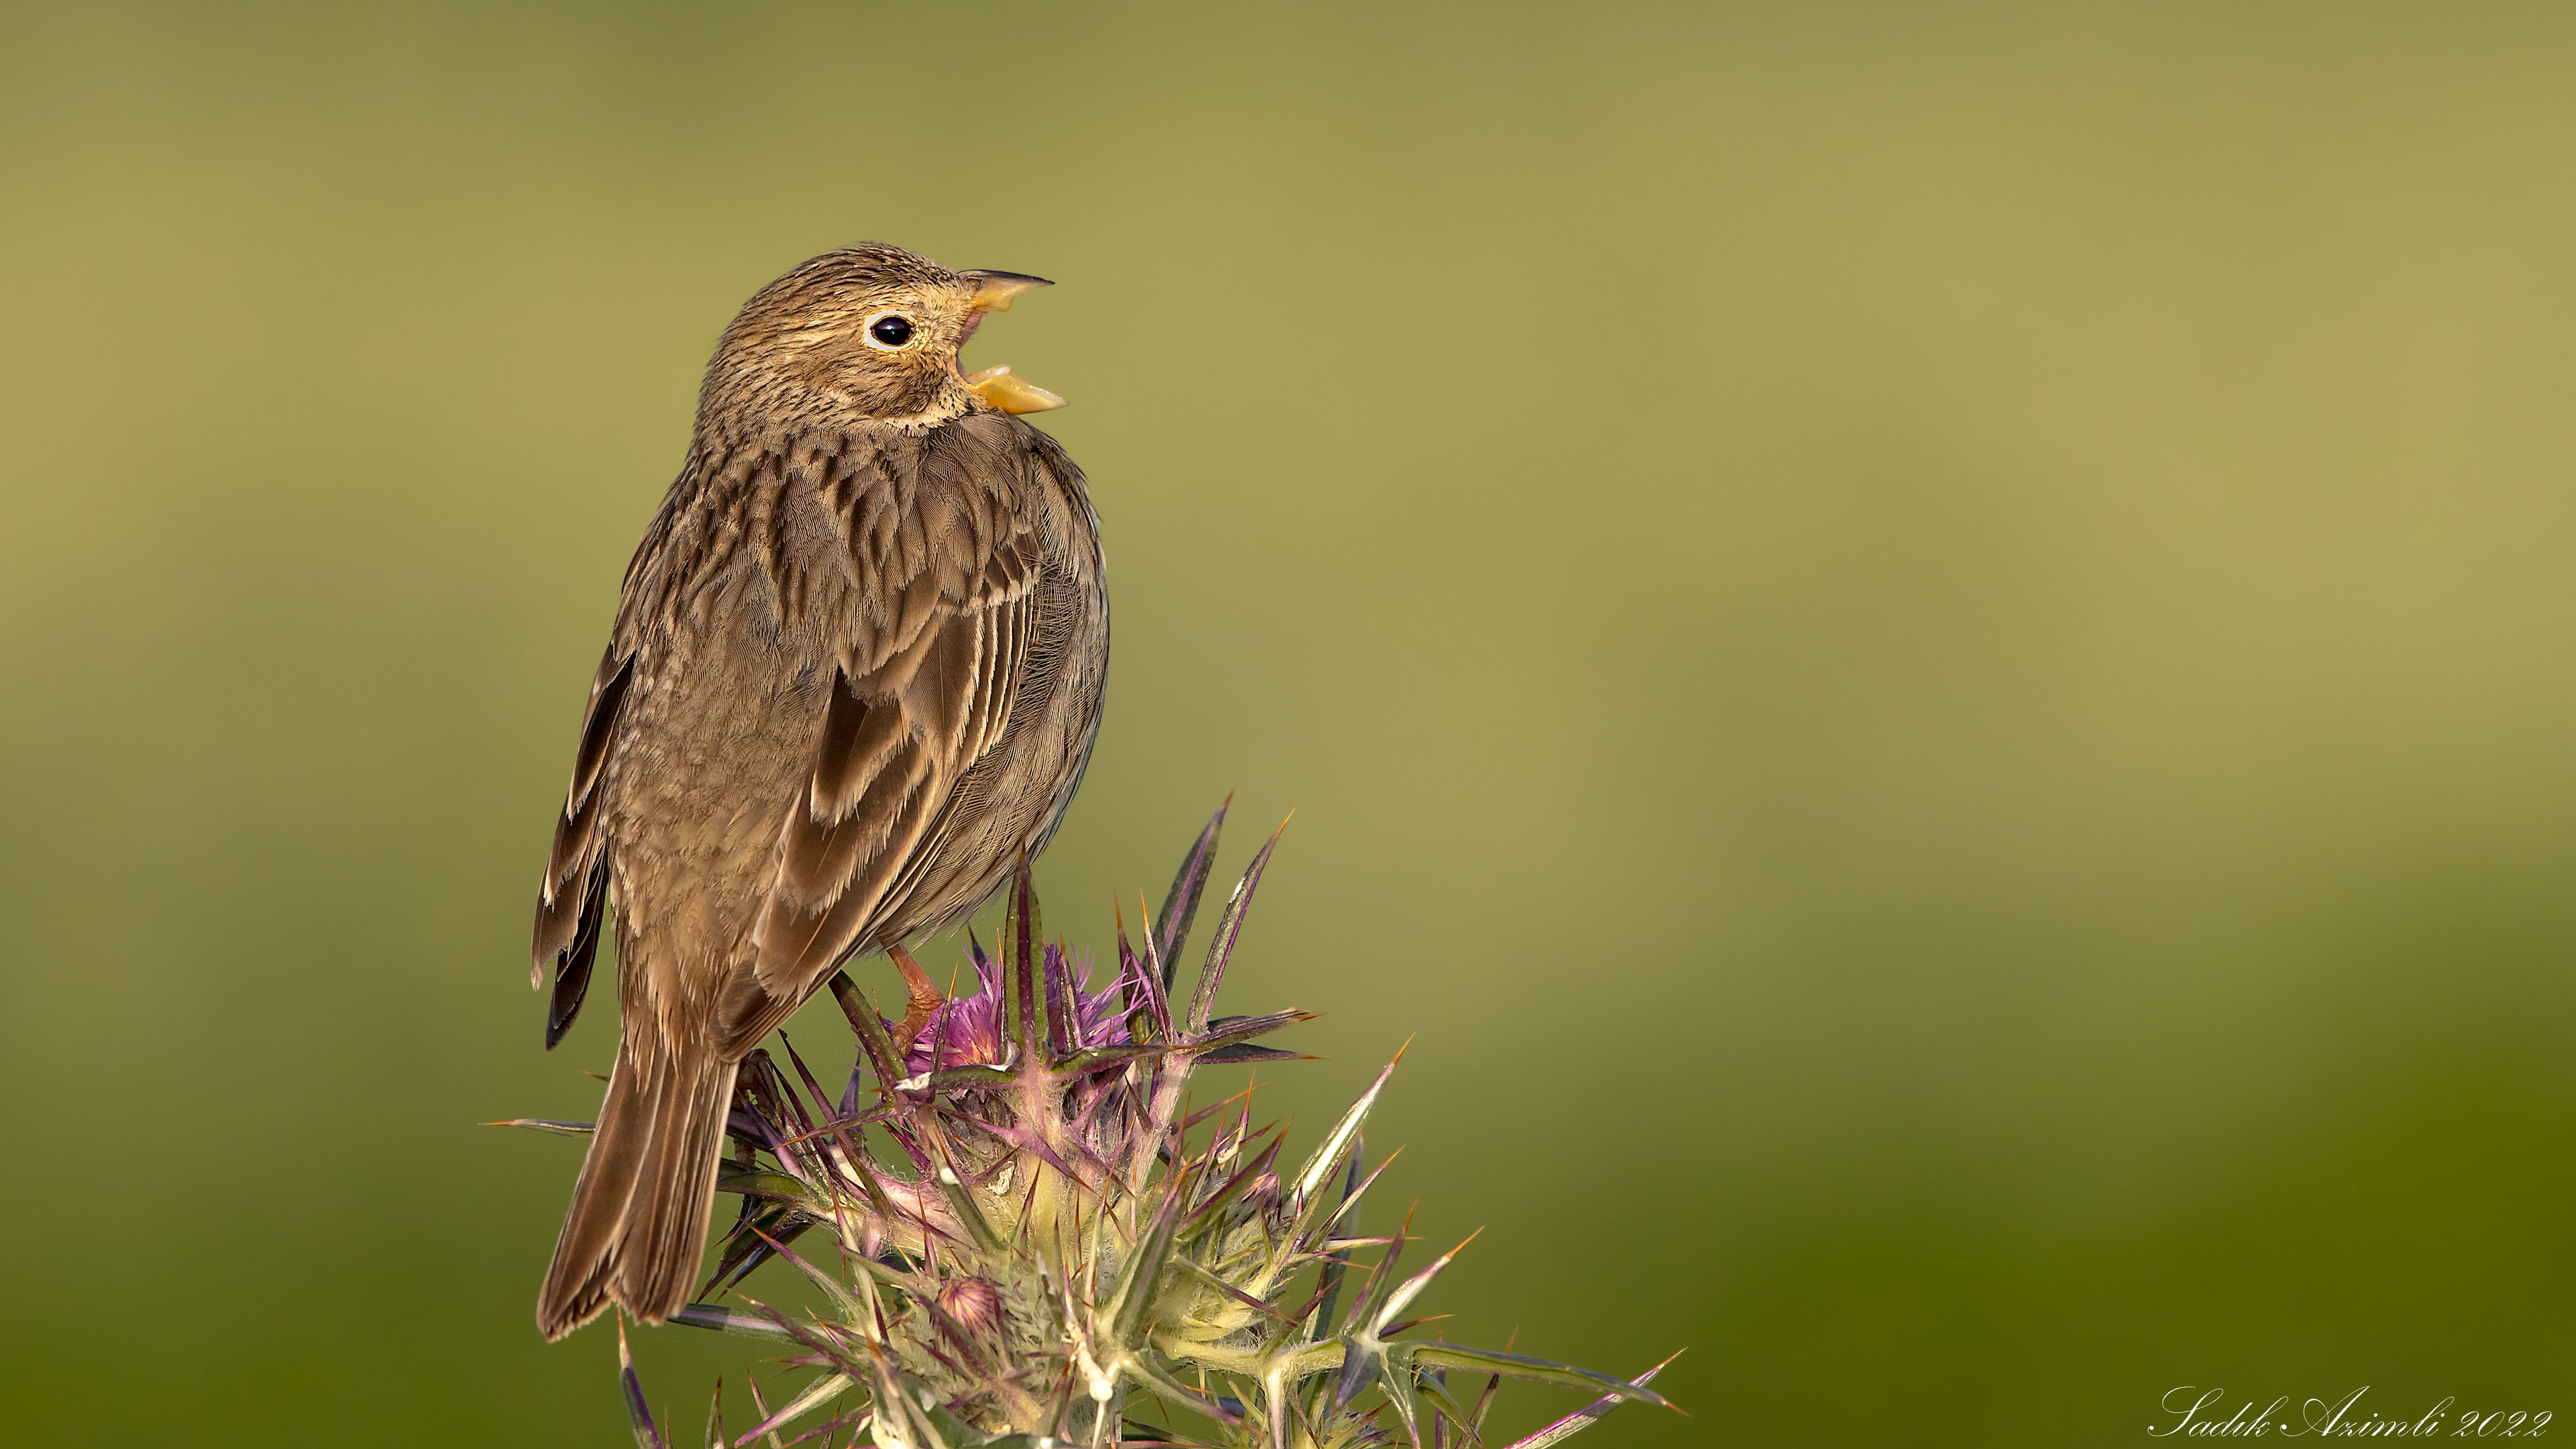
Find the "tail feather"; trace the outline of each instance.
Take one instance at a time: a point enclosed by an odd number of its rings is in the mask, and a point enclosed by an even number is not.
[[[661,1323],[688,1301],[705,1244],[715,1172],[737,1066],[704,1047],[679,1049],[640,1066],[621,1050],[539,1301],[536,1322],[548,1340],[560,1339],[615,1303],[642,1322]]]

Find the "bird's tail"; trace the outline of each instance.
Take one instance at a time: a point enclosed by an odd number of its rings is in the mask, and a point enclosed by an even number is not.
[[[536,1322],[548,1340],[559,1339],[595,1317],[612,1301],[643,1322],[661,1323],[688,1301],[704,1247],[717,1161],[737,1068],[707,1044],[666,1048],[654,1061],[639,1064],[621,1049],[539,1300]]]

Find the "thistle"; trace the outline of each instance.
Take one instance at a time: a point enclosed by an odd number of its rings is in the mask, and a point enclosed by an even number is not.
[[[788,1071],[762,1050],[743,1064],[729,1126],[735,1149],[717,1183],[742,1203],[709,1282],[675,1321],[772,1340],[816,1376],[774,1410],[755,1386],[758,1423],[728,1441],[719,1386],[708,1444],[871,1444],[890,1449],[1201,1444],[1239,1449],[1347,1449],[1402,1441],[1442,1449],[1476,1444],[1497,1387],[1506,1376],[1584,1389],[1593,1402],[1513,1446],[1540,1449],[1590,1425],[1623,1401],[1666,1404],[1645,1382],[1417,1335],[1416,1301],[1458,1250],[1407,1274],[1399,1265],[1408,1236],[1360,1236],[1356,1214],[1378,1171],[1365,1170],[1362,1126],[1394,1068],[1392,1061],[1299,1165],[1282,1167],[1282,1132],[1253,1126],[1248,1091],[1192,1111],[1185,1092],[1201,1065],[1301,1059],[1255,1041],[1310,1014],[1214,1015],[1215,997],[1278,835],[1263,846],[1224,905],[1187,1003],[1174,1002],[1175,965],[1195,919],[1223,820],[1221,808],[1188,851],[1164,903],[1131,945],[1121,913],[1115,966],[1095,989],[1090,962],[1045,939],[1027,870],[1010,887],[999,957],[970,944],[971,991],[949,997],[898,947],[908,998],[902,1018],[884,1017],[845,974],[831,984],[859,1044],[845,1087],[832,1096],[781,1033]],[[745,1292],[746,1276],[777,1257],[820,1290],[816,1307],[791,1314]],[[639,1445],[668,1449],[623,1349],[623,1388]],[[1470,1404],[1454,1374],[1484,1379]]]

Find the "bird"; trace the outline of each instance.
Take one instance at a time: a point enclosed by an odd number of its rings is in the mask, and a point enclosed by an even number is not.
[[[609,921],[614,920],[622,1033],[603,1101],[538,1300],[539,1331],[558,1340],[615,1304],[639,1322],[662,1323],[687,1303],[706,1242],[717,1163],[738,1066],[762,1038],[849,962],[965,919],[1053,837],[1081,780],[1102,718],[1109,619],[1099,527],[1084,476],[1053,438],[1021,418],[1064,401],[1001,367],[964,374],[957,354],[985,318],[1046,279],[1006,271],[955,270],[891,244],[863,243],[814,257],[757,291],[725,330],[704,376],[686,458],[625,571],[610,640],[594,677],[534,919],[531,984],[552,983],[544,1035],[550,1051],[575,1020]]]

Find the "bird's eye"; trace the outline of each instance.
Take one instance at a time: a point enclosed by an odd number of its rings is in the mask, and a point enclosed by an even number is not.
[[[911,340],[914,332],[913,324],[904,316],[889,313],[872,321],[867,328],[868,335],[873,344],[889,350],[902,348]]]

